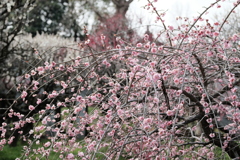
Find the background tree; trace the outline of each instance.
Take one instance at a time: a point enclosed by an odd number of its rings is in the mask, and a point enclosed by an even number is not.
[[[61,27],[61,24],[65,10],[68,4],[68,0],[60,0],[62,1],[56,0],[42,0],[40,1],[36,1],[34,9],[29,13],[28,17],[30,21],[28,24],[27,28],[26,26],[26,31],[30,33],[34,36],[38,33],[40,34],[44,32],[44,33],[51,34],[56,34],[60,31]]]
[[[1,67],[0,72],[2,73],[6,73],[8,69],[7,70],[6,64],[7,65],[6,61],[11,57],[8,57],[15,54],[19,54],[21,51],[18,50],[19,46],[15,46],[17,45],[17,43],[13,44],[14,39],[20,32],[22,28],[26,23],[25,23],[27,19],[27,13],[32,9],[33,5],[33,1],[17,1],[15,2],[11,0],[7,0],[7,1],[0,2],[1,8],[0,26],[1,31],[0,38],[0,59]]]
[[[0,66],[1,64],[0,71],[0,96],[2,99],[1,103],[1,107],[0,122],[3,123],[3,114],[8,108],[10,103],[15,99],[17,95],[16,90],[16,84],[18,83],[16,78],[25,71],[20,68],[27,68],[28,66],[24,62],[29,60],[29,55],[27,56],[22,53],[28,50],[33,50],[30,48],[24,48],[20,42],[15,40],[18,35],[21,34],[21,30],[25,25],[27,21],[27,14],[33,7],[34,1],[28,1],[22,0],[16,1],[9,0],[5,1],[0,1],[0,28],[1,32],[0,37]],[[16,143],[11,144],[16,146]]]
[[[230,35],[237,33],[239,33],[240,31],[239,17],[238,12],[239,14],[239,8],[237,8],[231,15],[225,14],[229,11],[226,9],[222,12],[217,15],[214,15],[212,19],[211,20],[215,22],[220,21],[226,20],[222,17],[227,17],[228,15],[228,19],[227,19],[225,24],[226,25],[222,26],[222,29],[224,34],[221,36],[228,37]]]
[[[29,14],[29,18],[30,22],[25,30],[30,33],[34,36],[38,33],[57,34],[63,35],[65,37],[74,37],[74,40],[80,39],[84,40],[84,32],[83,30],[84,26],[92,25],[94,26],[90,27],[95,33],[95,30],[104,24],[109,23],[108,25],[103,27],[110,29],[116,28],[116,23],[112,27],[109,22],[110,20],[112,24],[118,22],[119,27],[123,26],[127,27],[126,13],[132,0],[130,1],[123,0],[117,1],[112,1],[108,0],[98,1],[72,0],[65,0],[61,1],[53,0],[50,1],[37,1],[34,9]],[[89,16],[95,18],[94,24],[89,24]]]

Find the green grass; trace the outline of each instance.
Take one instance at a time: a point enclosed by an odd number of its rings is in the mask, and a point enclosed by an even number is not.
[[[0,151],[0,160],[14,160],[19,157],[21,157],[21,155],[23,152],[23,146],[26,145],[26,144],[19,142],[17,146],[15,147],[11,147],[7,145],[4,147],[2,151]],[[60,159],[59,157],[60,153],[56,153],[52,151],[49,156],[48,158],[43,156],[44,155],[34,155],[30,158],[34,160],[36,159],[37,156],[39,159],[46,160],[56,160]],[[227,154],[222,152],[221,148],[217,147],[214,150],[216,160],[217,159],[231,160]],[[105,148],[101,148],[97,154],[95,155],[98,160],[101,160],[105,159],[105,156],[101,153],[105,153],[109,148],[107,147],[103,147]],[[86,151],[82,148],[83,149],[75,149],[75,150],[70,153],[72,153],[76,156],[79,151],[85,152]],[[36,148],[42,146],[40,145],[33,144],[32,148]],[[41,142],[41,144],[44,144],[47,140],[45,139],[44,138]],[[121,157],[120,156],[120,160],[125,160],[125,158]],[[187,154],[185,158],[188,157]]]
[[[0,152],[0,160],[14,160],[22,155],[24,151],[23,148],[24,144],[25,145],[27,146],[26,142],[25,144],[19,141],[17,146],[15,147],[11,147],[8,145],[4,146],[3,150],[1,151]],[[59,159],[59,153],[56,153],[52,151],[50,154],[50,156],[48,158],[50,160],[54,159]],[[41,155],[35,155],[30,159],[34,159],[37,157],[44,160],[44,159],[48,159],[45,157],[44,157]],[[72,152],[72,153],[76,155],[77,155],[78,151],[80,151],[83,149],[77,149]],[[95,108],[96,107],[89,107],[89,113],[93,112]],[[37,148],[41,146],[37,145],[34,142],[33,148]],[[48,140],[42,140],[41,143],[42,144],[46,142]],[[70,116],[68,115],[70,114],[64,114],[66,115],[61,117],[63,118],[62,119],[66,116]],[[100,154],[96,156],[102,157],[104,155],[100,155]],[[67,108],[62,108],[62,110],[69,109]],[[37,124],[40,125],[41,125],[41,123]]]
[[[1,151],[0,152],[0,160],[15,160],[16,158],[20,158],[24,152],[23,147],[23,146],[27,145],[26,143],[18,142],[18,145],[15,147],[11,147],[8,145],[4,146],[3,150]],[[48,159],[50,160],[58,158],[59,154],[57,153],[51,152],[49,157]],[[33,148],[41,147],[38,145],[37,147],[36,143],[34,146],[33,144]],[[43,140],[42,143],[46,142],[48,140]],[[42,158],[41,157],[43,156],[41,155],[39,156],[36,157]],[[32,159],[34,159],[35,160],[36,156],[35,155]],[[45,159],[47,158],[43,158],[41,159]]]
[[[220,147],[215,147],[214,150],[215,155],[215,159],[222,159],[227,160],[231,160],[231,159],[225,151],[224,153]]]
[[[0,159],[3,160],[14,160],[18,157],[20,157],[23,149],[22,150],[22,145],[19,145],[15,147],[11,147],[7,145],[7,146],[4,147],[2,151],[0,151]]]
[[[26,144],[19,142],[17,146],[15,147],[11,147],[7,145],[4,147],[2,151],[0,151],[0,160],[15,160],[16,158],[20,158],[24,152],[23,147]],[[60,160],[59,155],[61,154],[51,151],[49,157],[46,157],[40,154],[36,155],[31,155],[27,158],[34,160],[38,157],[39,159],[44,160]],[[109,148],[108,147],[104,147],[99,150],[100,151],[96,153],[95,157],[99,160],[104,160],[107,158],[101,153],[105,153]],[[48,141],[45,139],[44,138],[41,142],[40,141],[41,145],[37,145],[35,144],[30,148],[36,148],[41,147],[42,144],[43,144]],[[85,149],[83,148],[80,149],[76,149],[73,151],[70,152],[74,154],[75,155],[77,155],[79,151],[84,152],[85,152]],[[126,159],[120,156],[120,160],[124,160]],[[64,156],[66,156],[65,154]]]

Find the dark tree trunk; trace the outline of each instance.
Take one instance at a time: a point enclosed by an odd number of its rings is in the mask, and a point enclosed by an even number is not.
[[[209,126],[209,123],[207,121],[207,117],[203,117],[202,121],[201,119],[201,124],[205,135],[210,139],[210,142],[211,140],[213,144],[221,148],[224,144],[222,143],[226,140],[222,137],[224,136],[216,136],[212,138],[208,135],[211,135],[209,134],[214,132],[213,131]],[[226,148],[225,149],[225,150],[229,156],[230,157],[233,159],[240,158],[240,147],[238,143],[234,141],[229,141],[229,142]]]

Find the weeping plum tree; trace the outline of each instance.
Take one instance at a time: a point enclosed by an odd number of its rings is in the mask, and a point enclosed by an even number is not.
[[[60,63],[48,62],[41,66],[35,65],[23,78],[32,77],[32,81],[27,84],[23,82],[18,88],[21,94],[6,111],[2,121],[14,115],[18,118],[11,129],[13,133],[17,131],[28,144],[23,147],[24,151],[19,159],[44,158],[48,159],[50,154],[57,155],[56,159],[156,159],[164,160],[169,159],[225,159],[229,158],[236,159],[240,158],[239,134],[240,130],[239,121],[240,110],[239,89],[240,84],[239,73],[239,44],[240,37],[238,33],[223,38],[221,30],[227,19],[239,5],[239,1],[234,2],[234,6],[223,22],[210,22],[202,17],[207,11],[218,4],[220,0],[216,1],[203,11],[202,14],[189,25],[182,25],[177,28],[165,25],[162,14],[157,11],[155,3],[149,0],[146,9],[153,10],[165,29],[156,36],[166,39],[165,43],[161,46],[149,41],[149,35],[144,35],[141,43],[130,43],[117,36],[117,44],[115,49],[109,49],[110,42],[100,52],[92,48],[93,42],[88,39],[85,43],[79,44],[79,51],[83,52],[79,57]],[[44,98],[39,98],[34,102],[28,103],[28,97],[35,97],[41,88],[47,85],[50,81],[59,86],[59,90],[43,91]],[[3,122],[1,128],[1,139],[0,144],[1,148],[13,141],[15,136],[5,137],[7,123]],[[12,108],[19,100],[28,105],[28,110],[30,117],[19,113]],[[66,107],[61,111],[61,121],[49,118],[49,112],[53,111],[62,106]],[[49,137],[47,141],[42,142],[41,138],[48,129],[53,129],[56,135]],[[33,129],[26,134],[21,132],[21,128],[30,123],[34,125]],[[99,71],[111,69],[113,63],[119,69],[111,75]],[[77,135],[82,134],[86,128],[90,134],[82,140],[77,140]],[[84,116],[78,117],[78,113],[88,107],[92,108],[90,112],[84,112]],[[91,95],[84,97],[80,95],[85,90],[92,90]],[[54,105],[54,101],[63,94],[65,98]],[[37,112],[34,111],[44,102],[45,107]],[[197,24],[199,20],[206,21],[206,25]],[[103,34],[100,39],[103,44],[106,38]],[[52,127],[46,126],[49,121],[53,123]],[[60,115],[55,115],[57,119]]]

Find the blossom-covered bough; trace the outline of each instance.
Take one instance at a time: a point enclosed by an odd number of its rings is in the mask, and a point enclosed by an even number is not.
[[[18,118],[11,130],[18,132],[29,145],[24,147],[24,151],[20,159],[48,158],[50,154],[58,153],[56,158],[63,159],[184,159],[223,159],[240,157],[239,134],[240,130],[239,91],[240,82],[239,73],[240,66],[239,43],[240,35],[236,33],[227,37],[221,37],[221,29],[226,21],[212,24],[200,17],[190,25],[183,25],[176,29],[170,26],[165,28],[158,36],[167,39],[163,46],[148,40],[148,35],[144,35],[142,43],[130,44],[117,36],[117,44],[113,50],[105,44],[102,51],[91,46],[96,46],[94,41],[87,40],[78,44],[82,56],[63,62],[50,62],[40,66],[35,66],[23,76],[27,79],[31,76],[31,83],[19,86],[20,95],[8,109],[5,113],[3,120],[13,115]],[[7,123],[2,122],[0,147],[12,142],[14,136],[5,137]],[[23,116],[12,108],[22,100],[28,107],[29,114]],[[42,91],[44,96],[29,104],[28,97],[37,97],[42,88],[52,82],[58,87]],[[33,123],[34,128],[24,135],[21,131],[22,126]],[[41,139],[49,129],[54,132],[54,136],[49,136],[47,142]],[[54,115],[56,119],[49,118],[49,114],[60,107],[62,113]],[[87,129],[88,135],[82,140],[77,139],[78,135],[84,134]],[[155,11],[154,2],[149,1],[147,7]],[[197,25],[199,19],[206,21],[206,25]],[[208,8],[203,13],[220,2],[217,1]],[[89,95],[83,96],[83,91],[90,91]],[[159,19],[163,24],[162,15],[157,13]],[[234,8],[238,6],[240,2],[236,1]],[[52,121],[52,126],[47,125],[48,121]],[[78,114],[83,110],[84,116]],[[105,40],[103,34],[101,41]],[[41,105],[42,108],[35,112]],[[233,9],[229,14],[233,14]]]

